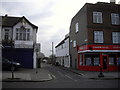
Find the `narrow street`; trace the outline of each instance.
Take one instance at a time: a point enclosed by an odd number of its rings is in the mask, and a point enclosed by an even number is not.
[[[118,80],[96,80],[84,78],[81,76],[70,71],[64,70],[60,67],[59,66],[55,66],[48,64],[42,64],[42,68],[43,68],[49,71],[50,75],[51,74],[53,78],[51,81],[39,82],[3,82],[3,88],[118,88]]]

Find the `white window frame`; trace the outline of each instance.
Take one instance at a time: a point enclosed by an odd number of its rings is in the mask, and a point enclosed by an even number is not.
[[[120,32],[112,32],[112,40],[113,44],[120,44]]]
[[[103,21],[102,18],[103,20],[102,16],[102,12],[93,11],[93,23],[103,23]]]
[[[111,24],[114,25],[120,25],[120,15],[116,13],[111,13]]]
[[[76,47],[76,40],[74,40],[73,43],[73,47]]]
[[[104,40],[103,31],[94,31],[94,43],[104,43]]]
[[[10,35],[10,29],[4,29],[4,36],[4,40],[9,40],[10,38],[9,39]],[[7,36],[8,39],[5,38]]]
[[[16,28],[16,40],[29,41],[30,41],[30,29],[26,28],[23,30],[20,29],[22,28]]]
[[[79,30],[79,25],[78,21],[75,25],[76,32],[80,31]]]

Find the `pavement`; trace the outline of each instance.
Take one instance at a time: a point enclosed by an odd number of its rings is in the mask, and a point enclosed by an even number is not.
[[[17,81],[15,82],[19,81],[24,82],[38,82],[49,81],[53,79],[49,71],[46,70],[42,68],[37,68],[39,69],[21,69],[17,71],[14,71],[14,78],[12,78],[12,72],[10,71],[3,71],[2,73],[2,77],[0,74],[0,81],[7,82]]]
[[[26,82],[38,82],[49,81],[53,79],[53,77],[50,72],[43,68],[40,68],[36,69],[21,69],[17,71],[14,72],[14,78],[13,80],[11,71],[3,71],[1,75],[1,71],[0,74],[0,81],[7,82],[17,81]],[[56,66],[59,68],[66,70],[68,70],[79,75],[84,78],[91,79],[98,79],[96,80],[101,79],[107,80],[116,79],[120,79],[120,73],[118,71],[110,72],[103,72],[104,77],[99,77],[97,76],[101,73],[100,72],[90,71],[82,71],[75,69],[71,68],[67,68],[60,66]]]
[[[100,79],[105,80],[118,79],[120,79],[120,71],[110,71],[102,72],[103,76],[104,77],[99,77],[97,76],[101,73],[98,71],[81,71],[76,69],[70,68],[68,68],[62,67],[61,66],[59,67],[65,70],[68,70],[81,76],[84,78],[93,79],[95,79],[100,80],[98,79],[102,80]]]

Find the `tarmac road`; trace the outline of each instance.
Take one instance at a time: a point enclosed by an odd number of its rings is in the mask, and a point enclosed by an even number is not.
[[[42,68],[44,68],[44,69],[49,71],[53,78],[51,81],[41,82],[3,82],[3,88],[118,88],[118,84],[119,84],[118,80],[96,80],[92,79],[84,78],[80,75],[74,73],[70,71],[61,69],[60,67],[51,65],[49,64],[44,64],[43,63]]]

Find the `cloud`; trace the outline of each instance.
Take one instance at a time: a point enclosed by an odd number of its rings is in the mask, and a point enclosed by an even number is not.
[[[8,16],[24,16],[31,22],[39,27],[38,29],[37,38],[37,42],[41,43],[41,49],[43,53],[47,56],[48,56],[52,53],[50,51],[51,49],[51,43],[54,42],[54,46],[55,46],[64,39],[65,36],[69,31],[70,24],[71,20],[74,16],[83,6],[86,2],[91,3],[95,3],[98,1],[94,0],[89,0],[91,1],[85,0],[2,0],[2,2],[0,2],[0,6],[2,3],[2,7],[0,8],[1,14],[2,15],[8,14]],[[108,2],[111,0],[99,0],[99,1],[103,2],[102,1]],[[115,1],[118,2],[118,0]]]

